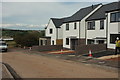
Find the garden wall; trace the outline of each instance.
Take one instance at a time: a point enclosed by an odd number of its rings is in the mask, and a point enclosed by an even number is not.
[[[100,51],[106,50],[107,48],[106,49],[106,44],[90,44],[86,45],[80,45],[75,47],[75,50],[77,55],[82,54],[89,53],[89,50],[91,50],[93,54],[94,53]]]
[[[63,49],[62,45],[45,45],[43,46],[34,46],[33,45],[32,50],[41,51],[50,51],[59,50]]]

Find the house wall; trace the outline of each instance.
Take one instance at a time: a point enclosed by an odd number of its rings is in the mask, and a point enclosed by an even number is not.
[[[107,48],[111,49],[115,49],[115,44],[111,44],[110,41],[110,34],[120,34],[119,31],[120,33],[120,26],[119,28],[120,22],[112,22],[111,24],[110,20],[110,16],[111,12],[107,14],[108,24],[107,22],[108,26],[108,30],[107,41]]]
[[[75,28],[74,30],[74,22],[70,22],[72,23],[69,23],[69,30],[66,30],[66,23],[63,24],[63,47],[68,48],[70,48],[71,44],[70,46],[70,38],[69,41],[69,45],[66,45],[66,38],[70,37],[71,36],[77,36],[75,37],[79,38],[79,22],[76,22],[77,26],[76,30]]]
[[[95,23],[95,30],[88,30],[87,28],[86,37],[86,45],[87,43],[87,39],[92,39],[98,37],[106,37],[106,20],[104,20],[104,29],[100,29],[100,20],[96,20]],[[88,27],[88,25],[87,25],[89,21],[86,22],[86,27]]]
[[[85,39],[86,39],[86,32],[87,28],[86,25],[87,27],[86,20],[89,16],[90,16],[97,10],[103,6],[101,5],[100,5],[96,8],[86,16],[82,19],[80,23],[81,23],[80,26],[80,38]],[[87,42],[86,43],[87,45]]]
[[[85,19],[84,19],[80,21],[80,38],[85,39]]]
[[[45,31],[45,36],[47,37],[51,37],[51,46],[52,44],[53,46],[52,41],[54,41],[54,45],[56,45],[56,35],[57,37],[56,33],[57,35],[56,31],[57,31],[55,26],[52,20],[50,19],[49,23],[48,24],[47,29]],[[51,35],[50,33],[50,29],[53,29],[53,33]]]
[[[51,43],[50,41],[51,45],[53,45],[52,42],[53,41],[54,41],[54,45],[57,45],[57,42],[56,42],[59,38],[60,40],[63,39],[63,29],[61,25],[60,27],[62,28],[56,28],[52,20],[50,19],[49,23],[48,24],[47,29],[45,29],[45,36],[47,37],[51,37]],[[53,33],[51,35],[50,33],[50,29],[53,29]]]
[[[58,38],[56,39],[63,39],[63,25],[61,25],[60,28],[56,28],[58,29]]]

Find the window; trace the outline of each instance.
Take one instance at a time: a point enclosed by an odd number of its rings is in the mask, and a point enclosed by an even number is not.
[[[104,44],[105,41],[103,40],[98,40],[98,42],[97,40],[98,44]]]
[[[50,28],[50,34],[54,33],[53,32],[52,28],[51,30]]]
[[[66,38],[66,45],[69,45],[69,38]]]
[[[115,44],[116,39],[118,36],[120,40],[120,34],[110,34],[110,43]]]
[[[88,22],[88,30],[95,30],[95,21],[91,21],[93,22]]]
[[[77,29],[77,25],[75,21],[74,25],[74,29]]]
[[[66,26],[66,30],[69,30],[69,23],[67,23]]]
[[[120,12],[117,12],[116,15],[116,21],[120,21]]]
[[[101,20],[100,23],[100,29],[104,29],[104,20]]]
[[[117,13],[111,13],[111,17],[110,21],[113,22],[120,22],[120,12],[115,12]]]
[[[94,44],[94,40],[89,39],[87,40],[88,44]]]

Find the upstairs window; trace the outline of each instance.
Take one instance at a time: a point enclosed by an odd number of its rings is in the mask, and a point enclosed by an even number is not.
[[[75,21],[74,25],[74,29],[77,29],[77,23]]]
[[[115,12],[117,13],[111,13],[111,17],[110,22],[120,22],[120,12]]]
[[[50,34],[54,33],[53,32],[53,29],[50,29]]]
[[[95,21],[90,21],[92,22],[88,22],[88,30],[95,30]]]
[[[100,23],[100,29],[104,29],[104,20],[101,20]]]
[[[69,30],[69,23],[67,23],[66,26],[66,30]]]

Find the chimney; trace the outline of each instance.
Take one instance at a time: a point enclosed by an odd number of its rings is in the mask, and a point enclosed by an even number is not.
[[[94,6],[92,4],[92,10]]]

